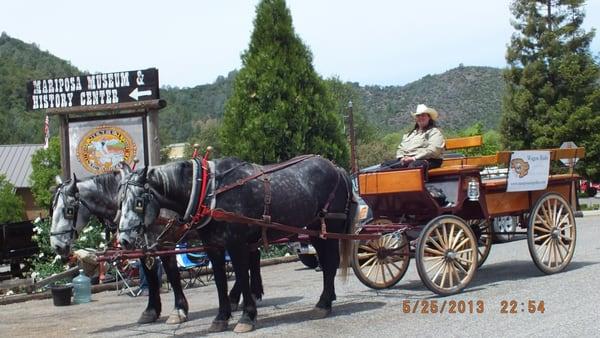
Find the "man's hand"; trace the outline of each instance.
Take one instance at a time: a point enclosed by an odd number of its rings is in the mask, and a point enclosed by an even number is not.
[[[408,163],[414,162],[416,160],[415,157],[409,156],[404,156],[404,157],[400,159],[401,163],[405,164]]]

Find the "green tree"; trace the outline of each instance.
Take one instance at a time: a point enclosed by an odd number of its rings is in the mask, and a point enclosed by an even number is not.
[[[223,153],[260,163],[269,163],[282,161],[303,153],[317,153],[347,167],[349,160],[348,144],[343,133],[343,125],[335,110],[335,103],[324,82],[312,67],[312,54],[293,30],[292,18],[284,0],[263,0],[258,4],[249,48],[242,55],[242,67],[234,82],[233,94],[226,103],[221,135]]]
[[[49,209],[52,203],[52,194],[50,190],[51,187],[56,184],[55,179],[56,175],[61,175],[60,156],[60,142],[57,136],[49,139],[49,145],[48,149],[40,149],[33,155],[31,160],[32,170],[30,177],[32,186],[31,187],[37,205]]]
[[[13,185],[7,180],[5,175],[0,174],[0,223],[15,222],[23,220],[25,215],[24,208],[24,202],[19,196],[15,194],[15,189]]]
[[[586,147],[586,158],[580,167],[586,176],[600,178],[600,164],[598,160],[600,153],[600,88],[598,83],[600,69],[592,57],[589,46],[595,34],[594,30],[587,32],[581,28],[585,15],[583,8],[584,0],[515,0],[510,8],[514,17],[512,24],[516,31],[513,35],[507,50],[506,57],[509,67],[504,73],[507,89],[503,102],[503,115],[501,124],[502,140],[505,146],[510,149],[524,149],[558,147],[563,141],[574,141],[577,145]]]

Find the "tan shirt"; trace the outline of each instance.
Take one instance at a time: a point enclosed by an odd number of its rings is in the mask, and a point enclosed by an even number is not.
[[[398,148],[396,155],[397,158],[401,158],[405,156],[413,156],[417,159],[441,159],[445,144],[444,138],[440,130],[434,127],[422,132],[417,129],[409,133],[404,135],[402,140]]]

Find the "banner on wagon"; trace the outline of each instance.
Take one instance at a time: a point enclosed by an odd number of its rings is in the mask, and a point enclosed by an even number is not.
[[[547,188],[550,163],[550,151],[532,151],[516,151],[512,153],[509,166],[508,177],[507,192],[528,191],[543,190]]]

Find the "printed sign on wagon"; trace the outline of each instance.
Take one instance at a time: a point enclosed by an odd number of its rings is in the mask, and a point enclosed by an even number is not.
[[[543,190],[547,187],[548,181],[550,158],[550,151],[514,151],[511,157],[508,176],[507,192]]]

